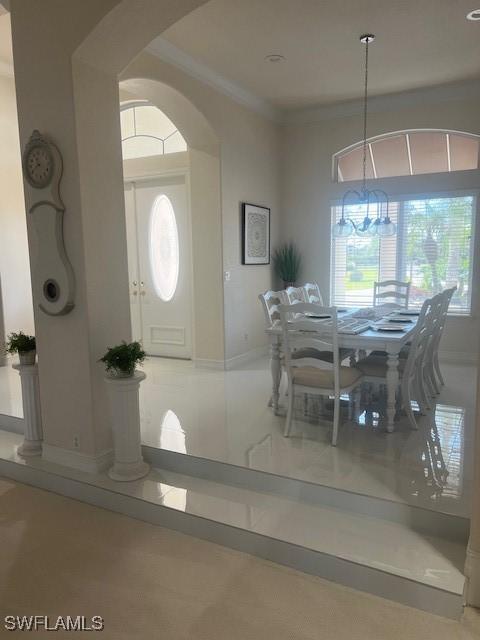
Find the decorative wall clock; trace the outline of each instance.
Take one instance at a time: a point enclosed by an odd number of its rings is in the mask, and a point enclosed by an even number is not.
[[[68,313],[74,308],[74,274],[65,250],[63,235],[63,218],[65,207],[61,199],[59,188],[63,170],[62,157],[56,145],[38,131],[34,130],[23,151],[23,172],[26,183],[26,197],[29,215],[31,215],[38,242],[37,258],[32,273],[32,282],[40,308],[44,312],[50,315],[63,315]]]

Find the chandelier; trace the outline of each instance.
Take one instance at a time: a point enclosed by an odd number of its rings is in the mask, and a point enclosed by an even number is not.
[[[380,189],[367,189],[366,182],[367,136],[368,92],[368,58],[369,44],[373,42],[376,37],[372,34],[365,34],[360,37],[360,42],[365,44],[365,70],[363,116],[363,149],[362,186],[360,190],[349,190],[343,195],[341,216],[338,222],[332,226],[332,234],[334,238],[345,238],[355,233],[360,236],[373,236],[388,237],[396,234],[396,226],[389,217],[389,201],[387,193]],[[349,198],[357,204],[366,205],[366,212],[365,217],[361,224],[357,224],[349,218],[345,218],[345,205]],[[376,205],[376,215],[375,219],[370,218],[371,207]]]

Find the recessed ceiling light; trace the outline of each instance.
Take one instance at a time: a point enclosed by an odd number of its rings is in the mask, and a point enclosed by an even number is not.
[[[479,9],[475,9],[469,12],[466,16],[467,20],[472,21],[480,21],[480,7]]]
[[[284,56],[280,54],[270,54],[266,56],[265,55],[265,60],[272,63],[280,63],[285,61],[286,60],[285,56]]]

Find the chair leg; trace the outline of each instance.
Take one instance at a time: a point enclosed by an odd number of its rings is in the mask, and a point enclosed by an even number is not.
[[[332,445],[336,447],[338,435],[339,422],[340,414],[340,397],[335,395],[334,404],[333,430],[332,437]]]
[[[440,368],[438,356],[438,352],[435,352],[433,360],[434,368],[441,386],[445,386],[445,384]]]
[[[405,380],[401,386],[401,390],[403,402],[404,409],[411,425],[416,431],[418,429],[418,425],[415,419],[415,417],[411,407],[410,384],[408,380]]]
[[[284,435],[286,438],[290,435],[292,420],[294,404],[294,394],[293,389],[289,384],[288,391],[288,405]]]

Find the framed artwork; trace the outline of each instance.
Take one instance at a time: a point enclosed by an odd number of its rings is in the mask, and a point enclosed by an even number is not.
[[[270,209],[265,207],[255,205],[248,203],[242,203],[242,263],[246,265],[249,264],[270,264]]]

